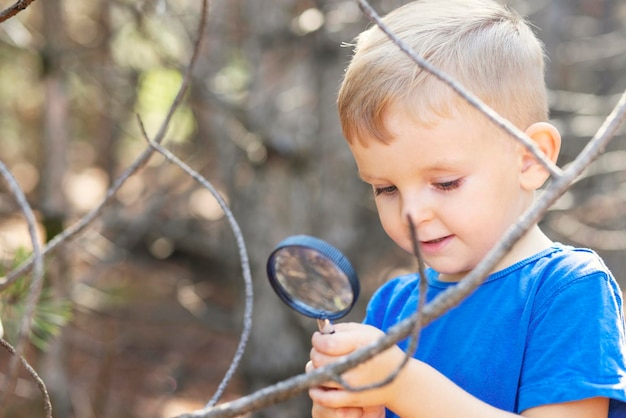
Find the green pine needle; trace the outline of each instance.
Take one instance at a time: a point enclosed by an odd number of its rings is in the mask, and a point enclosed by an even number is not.
[[[63,326],[67,324],[71,318],[72,312],[72,306],[70,302],[57,300],[48,285],[44,285],[40,299],[35,310],[29,339],[34,346],[43,351],[55,336],[59,335]],[[0,317],[4,331],[4,338],[11,343],[17,342],[19,328],[24,311],[31,280],[30,276],[24,276],[0,293]],[[20,248],[16,253],[13,262],[13,267],[17,266],[31,255],[25,250]],[[0,270],[4,270],[4,266],[0,266]],[[7,271],[2,271],[3,275]]]

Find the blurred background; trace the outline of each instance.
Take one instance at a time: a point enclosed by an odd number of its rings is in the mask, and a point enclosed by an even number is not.
[[[243,363],[224,397],[230,400],[303,371],[316,321],[298,316],[280,302],[267,283],[264,264],[273,246],[288,235],[304,233],[322,237],[346,253],[362,279],[362,298],[347,320],[360,320],[370,293],[389,277],[414,268],[414,261],[395,247],[379,226],[369,188],[358,180],[354,163],[342,138],[335,107],[336,90],[351,50],[343,46],[368,25],[354,0],[212,0],[206,37],[186,100],[175,115],[164,145],[213,183],[229,203],[243,231],[251,263],[255,292],[253,332]],[[214,393],[233,356],[242,327],[243,282],[235,238],[214,198],[175,166],[155,154],[146,168],[130,178],[95,224],[46,261],[46,290],[37,313],[35,336],[25,356],[41,374],[53,397],[54,417],[85,418],[168,417],[202,407]],[[100,202],[110,184],[145,148],[135,117],[141,115],[149,135],[154,136],[178,89],[196,34],[201,2],[193,0],[41,0],[0,26],[0,158],[17,178],[37,213],[42,242],[50,239]],[[564,136],[560,165],[564,166],[578,154],[600,126],[626,87],[626,3],[618,0],[515,0],[508,3],[531,19],[550,56],[547,71],[553,120]],[[597,249],[621,282],[626,286],[626,146],[623,128],[602,156],[546,216],[542,226],[555,240]],[[26,223],[4,184],[0,191],[0,260],[4,274],[30,251]],[[6,417],[43,417],[41,395],[28,376],[21,374],[15,393],[8,399]],[[0,294],[0,313],[9,342],[24,304],[25,281]],[[308,398],[304,395],[251,415],[255,417],[310,417]],[[406,2],[379,0],[370,3],[382,14]],[[5,374],[8,355],[2,352],[0,373]],[[0,0],[0,10],[14,1]]]

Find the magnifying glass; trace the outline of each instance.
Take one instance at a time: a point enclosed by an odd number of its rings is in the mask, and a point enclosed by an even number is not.
[[[357,275],[347,258],[338,250],[323,240],[307,235],[295,235],[287,238],[278,244],[269,257],[267,264],[267,272],[270,283],[277,294],[288,306],[302,314],[317,319],[319,331],[326,334],[335,332],[331,321],[344,316],[352,309],[359,295],[360,287]]]

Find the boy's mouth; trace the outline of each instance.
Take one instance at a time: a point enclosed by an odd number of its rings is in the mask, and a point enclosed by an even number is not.
[[[444,240],[449,237],[445,236],[447,237],[443,237],[427,241],[422,241],[423,244],[434,244],[440,242]]]
[[[430,240],[420,242],[420,246],[422,251],[426,254],[433,254],[437,253],[447,247],[448,242],[453,238],[453,235],[446,236]]]

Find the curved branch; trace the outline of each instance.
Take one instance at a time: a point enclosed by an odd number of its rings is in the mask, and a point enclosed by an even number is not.
[[[55,250],[67,241],[78,235],[97,218],[111,201],[117,192],[128,179],[146,164],[153,152],[152,147],[147,147],[125,171],[116,179],[108,190],[104,199],[95,209],[85,215],[75,223],[56,236],[43,248],[42,255],[47,255]],[[154,142],[160,143],[164,138],[174,113],[182,102],[192,77],[192,71],[199,55],[201,45],[207,22],[209,0],[203,0],[201,19],[199,25],[198,34],[190,61],[178,92],[159,130],[155,136]],[[32,269],[35,260],[31,257],[0,280],[0,292],[20,277]]]
[[[18,338],[15,350],[15,355],[10,362],[7,375],[8,376],[7,387],[3,394],[0,397],[0,412],[1,410],[7,393],[12,392],[17,379],[17,370],[18,362],[21,357],[27,341],[30,335],[33,317],[42,291],[44,275],[43,272],[43,259],[42,254],[37,236],[36,225],[36,220],[31,207],[28,202],[24,193],[15,178],[5,164],[0,161],[0,173],[7,183],[10,190],[17,202],[27,222],[29,235],[33,249],[33,259],[34,266],[32,278],[29,289],[24,313],[22,316],[18,334]]]
[[[386,377],[381,381],[366,385],[356,387],[349,385],[340,375],[336,380],[349,391],[363,391],[382,387],[392,382],[398,375],[416,352],[419,342],[420,333],[424,325],[421,320],[424,314],[424,309],[427,305],[426,298],[428,284],[426,279],[426,268],[419,246],[418,234],[412,219],[409,214],[407,217],[411,238],[413,254],[417,261],[419,277],[419,297],[417,306],[416,319],[413,327],[409,332],[411,337],[402,362]]]
[[[151,140],[146,133],[140,118],[138,120],[144,137],[148,142],[152,148],[163,155],[166,159],[178,166],[191,177],[211,192],[224,212],[237,241],[245,285],[245,306],[244,313],[243,328],[238,346],[233,359],[224,377],[220,383],[216,392],[212,398],[207,404],[207,407],[214,406],[222,396],[228,384],[232,378],[241,360],[248,342],[252,327],[253,291],[253,287],[248,256],[242,232],[234,216],[230,210],[227,204],[218,191],[210,182],[179,159],[165,148]]]

